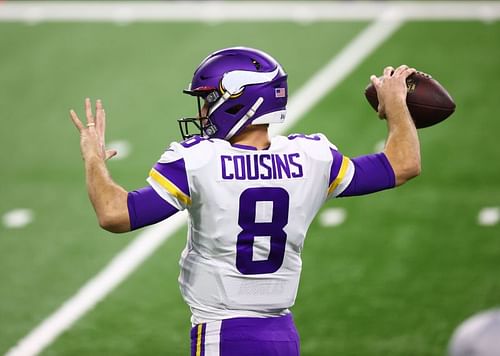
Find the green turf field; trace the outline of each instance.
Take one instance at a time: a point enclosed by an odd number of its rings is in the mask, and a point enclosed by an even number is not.
[[[477,215],[484,206],[500,207],[498,88],[500,81],[500,22],[463,21],[459,22],[408,22],[370,56],[344,81],[294,127],[292,132],[323,132],[348,156],[372,152],[376,143],[384,138],[386,125],[378,120],[361,95],[371,73],[379,73],[384,65],[406,63],[430,73],[447,87],[457,102],[457,112],[450,120],[421,132],[423,171],[420,177],[401,188],[376,195],[331,201],[324,208],[339,207],[347,210],[347,219],[341,226],[325,228],[316,220],[311,227],[303,254],[304,268],[294,313],[305,356],[328,355],[442,355],[452,331],[461,320],[478,311],[500,305],[500,226],[478,226]],[[107,262],[138,234],[113,235],[99,229],[86,194],[77,134],[69,119],[68,110],[74,107],[81,115],[84,97],[102,98],[108,116],[108,140],[127,140],[132,150],[128,158],[108,163],[114,179],[130,190],[144,185],[146,174],[169,142],[180,137],[175,119],[195,112],[195,101],[181,94],[198,62],[209,52],[225,46],[244,45],[265,49],[281,61],[288,73],[291,94],[357,35],[369,23],[344,21],[301,24],[288,22],[203,24],[199,23],[141,23],[124,26],[102,23],[43,23],[32,26],[21,23],[0,23],[0,140],[1,188],[0,215],[16,208],[33,209],[34,221],[23,228],[13,229],[0,225],[0,352],[6,352],[105,266]],[[46,349],[43,355],[187,355],[189,348],[189,311],[182,300],[177,286],[178,260],[186,239],[183,228],[98,306]]]

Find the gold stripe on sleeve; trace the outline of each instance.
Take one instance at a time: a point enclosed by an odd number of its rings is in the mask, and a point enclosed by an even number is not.
[[[328,195],[330,195],[337,187],[342,181],[345,176],[350,161],[348,157],[344,156],[343,155],[342,163],[338,174],[334,181],[333,181],[329,187],[328,191]]]
[[[169,180],[162,175],[156,170],[154,168],[150,171],[149,175],[155,182],[159,184],[164,188],[171,194],[174,196],[185,205],[191,205],[191,199]]]

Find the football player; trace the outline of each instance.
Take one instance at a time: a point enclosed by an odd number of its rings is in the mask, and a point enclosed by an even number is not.
[[[80,134],[89,196],[101,227],[112,232],[125,232],[156,223],[186,208],[189,214],[188,239],[180,260],[180,290],[192,313],[191,355],[299,355],[299,339],[290,310],[295,301],[301,270],[301,253],[309,225],[324,202],[333,198],[367,194],[399,186],[420,173],[420,153],[418,136],[407,107],[405,79],[416,70],[407,66],[385,68],[381,78],[370,77],[377,90],[379,102],[379,117],[387,119],[388,133],[384,152],[352,158],[345,156],[322,134],[298,134],[270,137],[267,126],[285,121],[288,94],[287,75],[280,64],[271,56],[256,49],[237,47],[216,51],[203,60],[194,73],[190,86],[183,92],[197,98],[198,116],[179,120],[183,141],[172,143],[150,171],[146,187],[128,192],[112,180],[104,162],[117,152],[104,149],[105,115],[102,103],[98,99],[94,118],[89,98],[85,100],[86,126],[72,110],[70,115]]]

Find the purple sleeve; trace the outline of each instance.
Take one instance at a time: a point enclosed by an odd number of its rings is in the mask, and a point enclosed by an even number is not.
[[[340,197],[351,196],[355,196],[367,194],[387,189],[393,188],[395,185],[395,177],[393,169],[384,153],[377,153],[358,157],[351,159],[355,167],[354,175],[348,187],[339,195]]]
[[[167,218],[179,211],[173,206],[160,197],[152,187],[148,186],[128,193],[127,202],[131,228],[133,230],[149,225],[154,224]]]

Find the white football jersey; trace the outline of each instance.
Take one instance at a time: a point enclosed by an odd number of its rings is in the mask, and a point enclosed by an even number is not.
[[[187,244],[181,256],[179,282],[182,295],[192,311],[192,323],[195,324],[235,317],[255,317],[287,314],[296,297],[301,270],[301,253],[308,228],[319,209],[326,200],[339,194],[349,185],[354,173],[354,166],[350,159],[337,152],[337,148],[321,134],[311,135],[274,136],[269,148],[263,151],[232,144],[224,140],[194,137],[181,143],[173,143],[151,171],[148,181],[161,197],[180,210],[187,209],[189,213]]]

